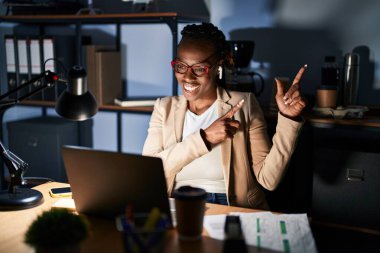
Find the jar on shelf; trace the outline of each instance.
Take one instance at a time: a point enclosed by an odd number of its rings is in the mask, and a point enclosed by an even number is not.
[[[322,65],[321,72],[321,85],[326,86],[333,86],[337,88],[339,86],[340,76],[340,70],[338,65],[336,61],[336,57],[334,56],[327,56],[326,55],[324,64]]]

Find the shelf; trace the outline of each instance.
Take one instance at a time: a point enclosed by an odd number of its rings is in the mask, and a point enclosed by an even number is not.
[[[312,114],[308,113],[304,115],[306,121],[310,122],[313,126],[322,127],[332,127],[340,125],[346,126],[359,127],[369,127],[380,128],[380,116],[370,114],[358,119],[337,119],[317,116]],[[149,114],[153,112],[153,106],[145,106],[127,107],[123,107],[115,105],[102,105],[98,107],[100,111],[130,112],[143,113]],[[43,101],[27,100],[18,105],[32,106],[49,107],[54,107],[56,102],[50,101]],[[277,120],[277,114],[273,115],[274,114],[265,113],[266,118],[272,120]]]
[[[101,111],[106,111],[123,112],[140,113],[144,113],[151,114],[153,110],[153,106],[141,106],[127,107],[123,107],[115,105],[102,105],[97,108]],[[55,107],[55,102],[53,101],[44,101],[30,100],[26,100],[17,105],[26,106],[47,107],[51,107],[51,108]]]
[[[328,128],[332,128],[342,126],[360,128],[380,128],[380,116],[379,112],[377,108],[370,108],[370,110],[364,114],[364,118],[351,118],[335,119],[331,117],[323,117],[313,114],[309,112],[304,113],[303,116],[305,118],[306,122],[310,123],[313,127]],[[270,121],[277,121],[277,113],[271,113],[269,108],[263,107],[264,114],[266,119]]]
[[[185,15],[180,13],[174,12],[164,12],[162,13],[139,13],[117,14],[77,15],[18,15],[0,16],[0,22],[32,24],[76,24],[74,23],[88,24],[133,23],[160,23],[165,22],[165,19],[169,19],[184,23],[189,22],[209,22],[209,17],[205,16]]]

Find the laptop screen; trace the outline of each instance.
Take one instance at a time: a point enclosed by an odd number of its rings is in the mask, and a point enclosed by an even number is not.
[[[68,180],[72,190],[72,195],[78,212],[90,215],[107,218],[113,218],[121,214],[125,214],[127,205],[132,206],[132,210],[136,213],[149,213],[152,208],[158,207],[161,212],[165,213],[172,225],[166,183],[163,166],[161,159],[154,157],[108,151],[95,150],[83,147],[69,146],[65,146],[61,149]]]

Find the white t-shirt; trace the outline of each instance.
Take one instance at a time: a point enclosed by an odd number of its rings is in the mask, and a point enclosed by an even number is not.
[[[204,189],[208,192],[215,193],[226,193],[223,173],[221,159],[221,152],[220,145],[217,145],[208,153],[196,159],[183,168],[176,176],[176,188],[185,185],[190,185],[194,187],[199,187]],[[202,128],[205,129],[215,121],[218,117],[216,102],[214,102],[203,114],[197,115],[188,110],[187,110],[184,123],[183,134],[183,139]]]

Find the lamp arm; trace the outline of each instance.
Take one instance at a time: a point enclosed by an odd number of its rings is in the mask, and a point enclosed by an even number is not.
[[[0,105],[0,110],[5,108],[1,108],[2,107],[7,107],[16,104],[33,95],[41,91],[46,88],[54,86],[54,82],[58,80],[58,75],[55,73],[48,70],[43,72],[34,78],[0,96]],[[9,171],[10,175],[10,183],[8,193],[16,193],[17,186],[25,184],[24,183],[23,175],[28,166],[29,165],[16,155],[9,150],[5,149],[0,140],[0,155],[7,167]],[[16,99],[2,101],[3,99],[32,84],[40,79],[44,79],[45,81],[41,86]]]
[[[11,181],[8,189],[9,193],[15,193],[16,191],[16,187],[23,184],[24,182],[23,175],[25,171],[28,167],[28,164],[9,150],[5,149],[5,148],[0,140],[0,154],[3,160],[8,168],[10,175]]]
[[[54,82],[59,80],[58,75],[55,73],[48,70],[47,70],[35,77],[22,84],[0,96],[0,101],[0,105],[12,105],[16,104],[33,95],[48,87],[50,87],[54,86]],[[24,88],[34,83],[35,82],[40,80],[41,79],[45,79],[46,82],[41,86],[26,94],[17,99],[4,101],[1,101],[2,100],[7,97],[15,93],[19,90]]]

